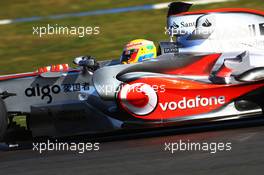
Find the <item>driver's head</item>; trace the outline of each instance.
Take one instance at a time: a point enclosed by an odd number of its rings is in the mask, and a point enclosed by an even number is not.
[[[126,45],[123,51],[121,58],[121,63],[124,64],[129,64],[133,63],[142,62],[148,60],[152,58],[156,58],[157,54],[156,52],[156,48],[153,42],[148,40],[141,39],[138,39],[131,41],[127,44]]]

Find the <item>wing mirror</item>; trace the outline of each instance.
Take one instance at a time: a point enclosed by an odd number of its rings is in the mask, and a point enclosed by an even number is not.
[[[99,64],[94,57],[90,56],[79,56],[81,57],[76,57],[73,61],[74,64],[78,66],[80,66],[84,68],[84,70],[92,71],[92,72],[99,68]]]

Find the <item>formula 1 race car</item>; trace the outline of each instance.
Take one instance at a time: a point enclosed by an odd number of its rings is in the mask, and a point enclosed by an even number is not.
[[[90,57],[86,57],[75,59],[74,63],[78,65],[77,69],[72,69],[66,64],[42,68],[36,72],[3,76],[0,77],[0,137],[3,138],[6,132],[10,128],[14,116],[26,116],[27,129],[31,131],[33,137],[47,136],[56,137],[86,134],[102,133],[125,129],[148,128],[172,126],[181,124],[201,122],[209,122],[259,116],[263,115],[264,105],[262,98],[264,97],[264,63],[263,59],[264,33],[264,12],[245,9],[224,9],[207,11],[189,12],[190,4],[176,2],[171,4],[169,10],[167,31],[172,41],[160,43],[160,50],[157,58],[144,62],[133,64],[120,64],[116,60],[98,62]]]

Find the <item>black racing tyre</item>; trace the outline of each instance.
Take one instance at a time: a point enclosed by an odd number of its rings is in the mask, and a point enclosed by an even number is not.
[[[0,97],[0,141],[2,141],[5,135],[7,129],[8,123],[8,117],[6,107],[4,102]]]

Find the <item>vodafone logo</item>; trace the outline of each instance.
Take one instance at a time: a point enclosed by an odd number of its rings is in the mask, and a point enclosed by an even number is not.
[[[123,106],[124,107],[131,112],[137,115],[146,115],[150,113],[154,110],[157,105],[158,100],[157,95],[154,89],[149,85],[142,83],[136,83],[131,85],[129,84],[124,85],[121,90],[119,95],[120,101]]]
[[[202,97],[199,95],[195,97],[197,98],[191,99],[186,99],[186,97],[183,97],[183,99],[178,101],[167,102],[163,103],[159,103],[159,105],[163,112],[164,111],[170,110],[173,111],[179,109],[181,110],[188,109],[203,107],[213,106],[217,105],[221,105],[225,104],[225,96],[213,97],[208,97],[210,98],[204,97]]]

